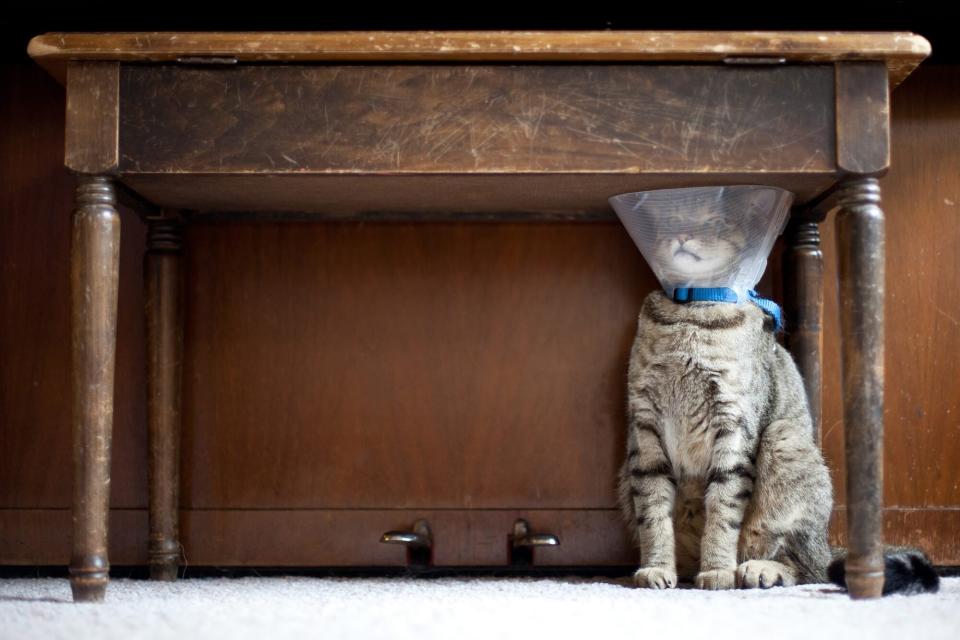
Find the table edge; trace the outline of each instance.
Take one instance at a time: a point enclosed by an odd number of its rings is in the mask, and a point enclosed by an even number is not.
[[[820,31],[565,31],[337,31],[315,32],[188,32],[48,33],[31,38],[26,52],[62,83],[67,61],[174,62],[179,58],[228,56],[240,62],[399,62],[722,62],[728,58],[776,57],[790,62],[823,63],[850,60],[882,60],[887,64],[891,90],[905,79],[931,52],[931,45],[924,37],[910,32]]]

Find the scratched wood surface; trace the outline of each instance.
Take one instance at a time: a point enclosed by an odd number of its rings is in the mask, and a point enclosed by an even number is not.
[[[799,66],[770,69],[659,65],[391,66],[387,65],[242,67],[223,69],[186,69],[172,65],[146,66],[129,65],[121,68],[121,173],[288,173],[419,173],[662,172],[832,172],[834,168],[833,65]]]
[[[120,172],[128,183],[157,204],[211,210],[297,210],[334,214],[386,211],[511,212],[535,211],[609,214],[608,196],[675,181],[677,173],[729,180],[733,172],[749,182],[786,184],[803,201],[827,185],[835,172],[834,71],[831,65],[754,68],[656,65],[468,66],[246,66],[222,69],[187,69],[172,65],[125,65],[121,71]],[[186,174],[206,175],[202,190]],[[250,180],[265,174],[285,179]],[[398,176],[422,178],[407,182]]]
[[[49,33],[32,38],[27,52],[62,82],[66,60],[90,59],[163,62],[167,61],[218,58],[228,61],[418,61],[521,62],[544,61],[607,61],[653,62],[667,60],[716,63],[742,58],[782,60],[792,62],[833,62],[839,60],[883,60],[888,68],[891,88],[897,86],[931,51],[927,39],[909,32],[800,31],[676,31],[579,30],[575,31],[385,31],[192,33],[149,32],[131,33]]]

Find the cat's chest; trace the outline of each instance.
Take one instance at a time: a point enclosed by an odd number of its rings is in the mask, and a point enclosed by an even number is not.
[[[684,476],[703,476],[710,465],[712,451],[717,432],[722,426],[737,421],[744,412],[743,376],[737,362],[718,358],[699,358],[695,355],[676,354],[676,357],[666,357],[652,363],[646,377],[659,415],[663,446],[675,470]]]

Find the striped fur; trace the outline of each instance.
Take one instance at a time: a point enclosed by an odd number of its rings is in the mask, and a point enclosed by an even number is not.
[[[789,353],[775,341],[765,314],[756,305],[700,302],[675,304],[657,289],[646,298],[640,314],[628,371],[628,421],[626,458],[619,472],[619,497],[622,513],[640,550],[641,565],[634,577],[639,587],[672,588],[679,578],[692,579],[699,588],[763,587],[825,581],[830,552],[827,543],[827,527],[832,506],[832,489],[829,473],[812,436],[812,424],[801,377]]]

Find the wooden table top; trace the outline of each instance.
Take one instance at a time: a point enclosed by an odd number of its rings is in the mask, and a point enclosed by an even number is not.
[[[109,60],[139,62],[170,62],[186,58],[231,58],[239,62],[268,61],[301,62],[362,61],[367,62],[510,62],[721,62],[734,58],[782,58],[785,62],[824,63],[845,60],[883,60],[888,66],[891,90],[907,77],[932,50],[927,39],[909,32],[761,31],[604,31],[347,31],[325,32],[138,32],[116,33],[49,33],[32,38],[27,53],[63,83],[67,60]]]

